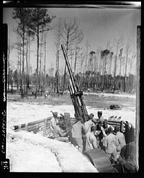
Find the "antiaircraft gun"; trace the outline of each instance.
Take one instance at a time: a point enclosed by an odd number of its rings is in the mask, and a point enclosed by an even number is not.
[[[70,94],[74,108],[76,116],[78,117],[81,116],[82,120],[83,123],[88,120],[88,114],[85,103],[84,104],[83,97],[83,93],[79,88],[77,84],[76,80],[74,76],[69,62],[68,59],[66,51],[63,44],[62,46],[61,44],[61,46],[65,60],[68,70],[70,78],[69,81],[70,83],[68,87],[70,92]],[[123,132],[124,131],[123,124],[124,126],[124,122],[122,121],[109,121],[108,119],[108,124],[113,125],[111,126],[116,126],[116,125],[121,128],[119,129]]]
[[[79,88],[75,79],[71,68],[69,63],[66,51],[63,44],[61,46],[65,60],[66,64],[69,74],[70,78],[69,81],[70,83],[68,88],[69,88],[70,93],[70,97],[71,97],[75,112],[76,117],[81,117],[81,120],[83,123],[87,121],[88,119],[88,114],[85,103],[84,104],[83,97],[83,93]],[[98,148],[94,149],[91,149],[83,153],[97,169],[100,172],[118,172],[112,165],[108,157],[104,151]],[[119,127],[122,127],[122,123],[121,122],[117,123],[117,122],[115,123],[111,122],[111,125],[119,125]],[[124,128],[120,129],[123,130],[123,129]]]
[[[80,117],[79,116],[83,119],[81,120],[83,123],[88,120],[88,114],[85,104],[83,100],[83,93],[79,88],[74,77],[72,70],[69,63],[66,51],[63,44],[62,46],[61,44],[61,46],[65,60],[69,74],[70,77],[69,81],[70,83],[68,89],[69,87],[70,94],[74,108],[76,117]]]

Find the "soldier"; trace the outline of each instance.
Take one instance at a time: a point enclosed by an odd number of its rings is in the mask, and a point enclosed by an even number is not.
[[[98,143],[98,147],[102,149],[102,150],[106,150],[105,149],[103,145],[103,142],[102,141],[105,136],[106,138],[106,134],[104,128],[102,127],[102,123],[103,122],[99,121],[97,126],[97,130],[98,134],[97,135]],[[99,131],[99,132],[98,133],[98,131]]]
[[[92,113],[88,116],[90,116],[90,118],[94,124],[95,126],[97,124],[97,120],[98,119],[94,118],[94,114]]]
[[[91,127],[96,125],[94,124],[93,119],[94,115],[91,113],[89,116],[89,120],[84,123],[86,130],[87,134],[89,132],[91,132]]]
[[[115,129],[116,136],[118,140],[118,144],[117,151],[118,155],[120,155],[120,152],[122,148],[126,145],[125,137],[123,133],[121,132],[120,131],[120,127],[116,126]]]
[[[97,113],[98,117],[98,121],[102,122],[103,123],[105,119],[104,119],[102,115],[102,111],[98,111]]]
[[[75,117],[75,122],[72,126],[71,135],[70,140],[73,145],[73,140],[75,143],[74,142],[75,146],[77,144],[80,151],[83,152],[83,140],[82,136],[83,138],[83,133],[87,134],[86,133],[86,129],[84,125],[81,121],[82,120],[80,116],[76,118]]]
[[[54,137],[56,130],[56,124],[57,126],[59,121],[58,120],[58,113],[56,112],[52,112],[53,116],[51,119],[50,124],[50,128],[53,135]]]
[[[68,142],[68,134],[69,130],[67,129],[62,128],[62,126],[60,125],[56,125],[55,129],[54,138],[54,139],[65,142]]]
[[[116,135],[118,139],[120,149],[122,149],[122,147],[126,145],[125,137],[123,133],[121,132],[120,131],[120,127],[116,126],[115,129]]]
[[[95,136],[96,126],[92,126],[91,128],[91,132],[88,132],[86,135],[86,151],[90,149],[93,149],[98,147],[97,140]]]
[[[109,157],[111,159],[115,161],[117,160],[118,156],[117,152],[118,140],[116,136],[112,133],[112,129],[110,126],[108,129],[108,133],[104,140],[103,141],[103,146],[105,147],[105,151]]]
[[[86,129],[86,133],[91,132],[91,127],[96,125],[95,124],[93,121],[94,114],[92,112],[88,117],[89,120],[84,123]],[[86,147],[86,136],[84,132],[83,134],[83,151],[85,151]]]

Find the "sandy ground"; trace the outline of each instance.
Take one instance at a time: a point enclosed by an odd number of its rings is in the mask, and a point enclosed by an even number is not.
[[[95,95],[107,97],[120,97],[133,98],[135,99],[136,98],[136,94],[132,94],[122,93],[118,94],[106,93],[95,93],[91,92],[91,93],[88,92],[84,92],[84,95]]]
[[[98,172],[96,168],[90,163],[88,159],[81,154],[78,149],[71,144],[69,143],[60,142],[55,140],[44,137],[40,135],[36,134],[35,135],[29,132],[24,131],[16,132],[9,131],[7,135],[7,156],[10,160],[11,166],[11,172]]]
[[[74,117],[74,110],[73,105],[64,105],[66,104],[58,105],[54,105],[56,106],[51,105],[35,103],[31,103],[15,102],[8,102],[7,105],[7,119],[8,127],[10,127],[14,125],[25,123],[29,123],[27,122],[43,119],[52,116],[52,115],[51,111],[58,112],[59,116],[62,112],[62,114],[66,113],[70,113],[70,117]],[[97,117],[97,111],[99,110],[103,111],[103,117],[107,119],[111,116],[117,116],[117,117],[121,116],[121,120],[127,121],[131,122],[134,126],[135,128],[135,109],[131,107],[127,108],[123,108],[120,110],[113,110],[101,108],[94,108],[91,106],[87,106],[87,109],[89,114],[92,113]]]
[[[19,132],[13,132],[10,128],[14,125],[16,125],[46,118],[52,116],[51,111],[55,111],[59,113],[70,113],[71,117],[75,116],[74,115],[74,109],[68,95],[67,97],[51,98],[45,99],[39,99],[35,100],[31,99],[15,101],[8,101],[7,104],[7,158],[9,158],[11,163],[11,171],[14,172],[80,172],[89,172],[98,171],[92,165],[76,148],[72,146],[68,143],[64,143],[46,138],[43,137],[37,134],[27,133],[23,131]],[[120,95],[116,96],[109,94],[100,94],[91,96],[87,93],[85,96],[85,101],[87,108],[89,114],[93,112],[96,118],[98,109],[99,110],[103,111],[103,116],[107,119],[111,116],[121,116],[121,120],[128,121],[132,123],[135,128],[135,112],[136,114],[135,105],[135,96],[131,95]],[[117,103],[121,105],[121,110],[113,110],[107,109],[107,106],[113,103]],[[102,104],[100,106],[99,102],[100,100]],[[97,103],[99,104],[97,108]]]

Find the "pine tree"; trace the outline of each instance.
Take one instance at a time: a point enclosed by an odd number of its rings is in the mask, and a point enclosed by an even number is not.
[[[29,30],[30,32],[35,34],[37,38],[37,61],[36,76],[37,80],[36,83],[36,87],[35,98],[37,98],[38,87],[39,69],[39,37],[40,33],[44,32],[42,31],[46,31],[50,30],[50,26],[49,25],[51,22],[55,17],[50,17],[48,14],[48,10],[44,8],[31,8],[29,14],[30,19],[29,17],[31,23],[28,24]]]

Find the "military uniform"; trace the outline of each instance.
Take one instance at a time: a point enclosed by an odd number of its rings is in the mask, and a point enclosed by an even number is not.
[[[92,120],[88,120],[90,121],[86,121],[84,124],[86,129],[86,133],[91,132],[91,127],[96,125],[94,123]]]
[[[118,154],[117,155],[118,140],[116,136],[114,134],[110,133],[111,134],[107,135],[103,141],[103,146],[105,147],[105,151],[109,157],[113,157],[114,160],[117,160]]]
[[[86,129],[84,125],[84,124],[81,123],[81,121],[78,121],[74,124],[73,124],[71,132],[72,134],[72,138],[70,139],[75,140],[75,144],[77,144],[79,148],[79,149],[82,153],[83,149],[83,145],[82,132],[84,131],[86,134]]]
[[[98,147],[98,146],[96,138],[92,132],[88,132],[86,135],[86,151],[90,149],[93,149]]]

